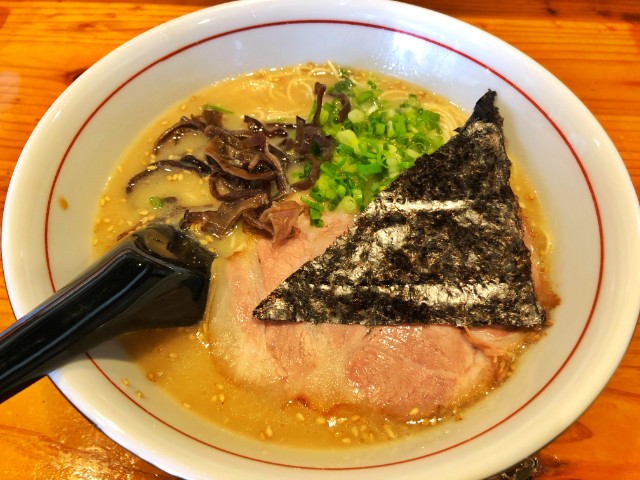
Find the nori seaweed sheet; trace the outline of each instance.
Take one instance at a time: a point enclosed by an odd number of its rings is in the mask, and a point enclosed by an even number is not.
[[[546,323],[546,313],[537,300],[532,279],[530,253],[523,240],[523,228],[517,199],[509,184],[511,162],[506,155],[501,117],[495,104],[496,92],[488,91],[477,103],[471,116],[458,133],[434,153],[417,158],[415,165],[398,176],[363,212],[349,231],[340,237],[321,255],[303,265],[264,299],[253,312],[256,318],[267,321],[295,321],[374,325],[419,324],[448,324],[460,326],[498,325],[524,327],[539,327]]]

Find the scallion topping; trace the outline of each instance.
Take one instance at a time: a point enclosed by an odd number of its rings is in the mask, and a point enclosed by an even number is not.
[[[202,108],[209,110],[213,110],[226,114],[233,114],[233,112],[225,108],[218,105],[212,104],[206,104],[202,106],[204,107]]]
[[[325,97],[321,110],[319,121],[324,134],[333,136],[337,142],[332,160],[322,164],[320,176],[303,202],[309,206],[312,225],[322,226],[321,215],[325,208],[329,210],[339,209],[355,213],[362,211],[370,201],[403,171],[412,166],[419,156],[434,152],[443,142],[439,121],[439,114],[423,108],[416,94],[410,94],[396,107],[381,98],[382,93],[373,80],[359,86],[352,80],[348,71],[341,70],[342,78],[327,91],[332,97]],[[343,106],[342,95],[346,95],[351,103],[351,110],[342,122],[338,114]]]
[[[163,202],[161,198],[156,196],[153,196],[149,198],[149,202],[153,209],[159,209],[163,207]]]

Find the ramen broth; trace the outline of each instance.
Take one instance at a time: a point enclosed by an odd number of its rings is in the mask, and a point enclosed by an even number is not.
[[[312,447],[344,447],[396,439],[432,426],[447,418],[462,418],[456,406],[426,418],[397,419],[345,405],[335,407],[329,412],[319,411],[299,401],[284,401],[276,390],[237,384],[223,374],[224,370],[210,352],[217,345],[210,343],[201,326],[192,327],[130,334],[122,339],[126,349],[146,373],[149,384],[159,385],[179,402],[182,406],[229,430],[270,442]],[[204,134],[186,132],[178,142],[167,142],[155,156],[153,152],[154,142],[164,130],[182,116],[200,115],[205,104],[225,109],[225,127],[244,129],[243,115],[249,115],[261,121],[292,120],[297,115],[307,119],[315,97],[313,88],[316,80],[329,86],[339,80],[339,71],[332,65],[307,64],[289,68],[260,71],[217,83],[196,93],[166,112],[137,139],[114,171],[102,195],[94,230],[94,251],[98,256],[112,246],[123,233],[155,221],[178,222],[173,216],[161,217],[150,203],[152,197],[175,197],[180,205],[186,208],[217,204],[209,192],[207,181],[188,171],[161,173],[151,176],[127,195],[125,190],[128,180],[158,158],[178,158],[187,153],[203,159]],[[453,129],[465,123],[467,114],[443,98],[396,79],[375,75],[375,82],[390,102],[400,102],[410,92],[414,92],[425,107],[440,114],[444,140],[453,135]],[[550,243],[546,234],[536,195],[519,168],[513,168],[512,184],[526,218],[533,248],[539,254],[533,258],[539,269],[544,270]],[[224,258],[252,243],[252,236],[238,227],[228,236],[219,240],[201,233],[198,240]],[[504,366],[508,370],[513,369],[518,352],[537,339],[537,334],[533,334],[512,353],[513,361]],[[146,385],[130,385],[126,379],[121,380],[144,403]],[[353,80],[363,82],[372,77],[371,73],[352,71]],[[479,391],[473,394],[479,398],[489,392]]]

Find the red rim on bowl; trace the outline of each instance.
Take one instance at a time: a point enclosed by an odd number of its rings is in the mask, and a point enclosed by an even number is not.
[[[405,460],[354,467],[314,467],[275,462],[236,453],[202,440],[182,430],[154,414],[135,401],[120,387],[119,383],[111,378],[88,353],[86,355],[95,367],[118,391],[149,416],[180,434],[211,448],[254,461],[273,465],[312,470],[356,470],[382,467],[409,462],[437,455],[456,448],[488,433],[516,415],[532,402],[553,383],[572,357],[581,343],[590,325],[600,294],[604,265],[604,239],[600,211],[593,187],[581,160],[564,133],[545,110],[539,105],[522,89],[503,74],[473,56],[444,43],[432,39],[426,36],[380,25],[353,21],[325,20],[301,20],[266,23],[232,30],[200,39],[159,58],[145,66],[112,91],[86,119],[73,137],[58,165],[49,194],[47,206],[44,244],[49,280],[53,291],[57,289],[52,272],[49,255],[49,223],[54,190],[60,173],[69,153],[80,135],[93,118],[122,88],[147,71],[176,55],[197,46],[229,35],[251,30],[265,29],[293,24],[341,24],[360,28],[384,30],[401,35],[406,35],[441,48],[472,62],[489,72],[515,91],[537,110],[555,131],[569,151],[579,168],[590,195],[597,220],[599,240],[599,267],[597,284],[591,306],[580,335],[570,352],[553,376],[534,394],[518,408],[504,416],[502,420],[463,441],[447,447]]]

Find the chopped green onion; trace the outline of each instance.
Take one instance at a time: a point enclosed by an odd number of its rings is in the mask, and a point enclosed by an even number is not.
[[[151,206],[155,209],[159,209],[163,207],[163,202],[161,198],[156,196],[153,196],[149,198],[149,202]]]
[[[339,209],[345,212],[354,214],[359,212],[359,206],[357,201],[353,197],[349,196],[345,196],[338,205]]]
[[[358,138],[355,133],[351,130],[342,130],[337,132],[335,136],[336,140],[342,144],[344,144],[354,149],[358,146]]]
[[[337,82],[330,90],[331,93],[345,93],[350,92],[353,86],[353,82],[351,80],[345,79]]]
[[[356,96],[356,102],[357,104],[361,104],[368,100],[372,99],[374,95],[374,91],[368,90],[362,92]]]
[[[356,123],[364,122],[366,119],[366,114],[362,110],[356,109],[352,109],[348,114],[348,118],[351,122]]]
[[[323,134],[333,136],[336,142],[333,158],[321,164],[319,177],[303,202],[308,206],[312,225],[323,225],[321,216],[325,209],[331,211],[337,209],[352,213],[359,212],[403,171],[412,166],[418,157],[433,152],[443,143],[438,114],[423,108],[416,94],[410,94],[395,107],[380,97],[382,93],[371,79],[364,84],[355,84],[351,79],[347,70],[340,70],[341,79],[327,90],[331,93],[346,94],[353,106],[345,120],[339,121],[337,113],[343,106],[340,97],[324,102],[321,111],[320,124]],[[315,112],[315,103],[309,116]]]
[[[357,168],[360,175],[371,175],[376,173],[380,173],[382,170],[382,166],[378,164],[359,164]]]
[[[310,163],[306,163],[304,166],[302,173],[298,174],[300,179],[304,179],[308,178],[311,172],[312,168],[312,164]]]
[[[325,210],[322,204],[311,199],[307,197],[301,197],[301,201],[309,207],[309,215],[311,220],[311,224],[314,226],[320,227],[324,226],[324,222],[321,218],[322,212]]]
[[[219,112],[227,114],[233,114],[233,112],[229,110],[218,105],[212,104],[206,104],[202,107],[205,109],[210,110],[220,111]]]

